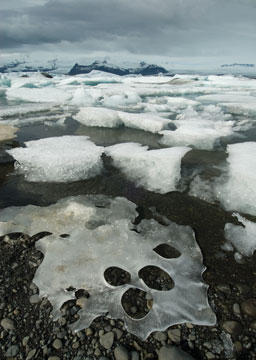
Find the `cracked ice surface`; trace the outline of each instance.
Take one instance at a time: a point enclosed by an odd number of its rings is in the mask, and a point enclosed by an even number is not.
[[[0,235],[19,231],[32,235],[42,231],[48,231],[53,234],[38,241],[35,245],[45,256],[35,275],[33,280],[40,290],[40,295],[48,297],[53,306],[53,315],[57,318],[60,314],[60,308],[63,303],[75,297],[75,291],[66,291],[71,286],[76,289],[85,289],[91,294],[84,308],[79,311],[80,319],[72,325],[73,330],[79,330],[88,327],[95,318],[107,313],[110,318],[118,318],[123,320],[128,331],[144,339],[153,331],[165,329],[174,324],[188,322],[201,325],[215,325],[215,316],[209,306],[207,298],[207,287],[202,281],[201,275],[205,268],[202,262],[202,255],[199,247],[196,242],[193,231],[189,226],[181,226],[169,221],[166,227],[153,220],[144,220],[136,227],[132,222],[137,214],[135,209],[136,205],[124,198],[117,198],[111,199],[101,195],[96,196],[81,196],[62,199],[57,203],[48,207],[40,207],[32,206],[7,208],[0,212]],[[133,319],[128,316],[121,305],[121,299],[123,295],[129,288],[137,288],[150,293],[153,299],[153,306],[150,312],[142,319]],[[175,287],[169,291],[160,291],[149,288],[138,276],[139,270],[148,265],[158,266],[169,274],[174,281]],[[104,274],[105,269],[115,266],[123,269],[131,274],[130,283],[119,286],[112,286],[105,281]],[[164,243],[176,248],[181,254],[178,258],[166,259],[155,253],[152,249]],[[68,237],[59,237],[63,233],[71,235]],[[130,231],[135,228],[138,232]]]

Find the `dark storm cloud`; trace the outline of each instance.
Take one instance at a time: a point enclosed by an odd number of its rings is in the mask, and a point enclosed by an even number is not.
[[[0,34],[0,48],[14,48],[25,45],[38,46],[48,44],[56,44],[56,47],[64,41],[68,43],[76,43],[90,51],[96,49],[101,50],[118,51],[127,50],[134,53],[167,53],[174,52],[180,55],[211,55],[216,53],[233,52],[237,46],[243,51],[250,49],[250,45],[255,39],[255,19],[256,13],[255,0],[146,0],[135,4],[133,1],[121,0],[53,0],[37,5],[38,1],[26,0],[23,5],[23,0],[17,0],[15,8],[15,0],[11,0],[12,5],[9,10],[7,1],[1,13]]]

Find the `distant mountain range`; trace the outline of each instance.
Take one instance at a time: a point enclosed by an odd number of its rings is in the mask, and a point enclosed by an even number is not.
[[[137,74],[146,75],[156,75],[160,73],[161,73],[165,74],[169,72],[164,68],[160,66],[152,64],[146,64],[145,62],[141,62],[137,68],[122,68],[104,61],[102,62],[96,61],[89,65],[80,65],[76,63],[69,72],[69,75],[85,74],[89,73],[94,70],[96,70],[114,74],[123,76],[124,75],[134,74],[139,75]]]
[[[244,64],[238,63],[235,63],[231,64],[225,64],[221,65],[222,68],[229,67],[241,67],[252,68],[256,66],[253,64]]]
[[[36,66],[30,65],[25,61],[20,61],[16,60],[0,67],[0,73],[19,72],[38,72],[36,71],[43,72],[47,72],[56,70],[57,68],[56,60],[48,61],[48,66]]]

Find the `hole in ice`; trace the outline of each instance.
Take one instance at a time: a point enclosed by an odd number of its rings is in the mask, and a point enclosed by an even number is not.
[[[66,287],[66,291],[72,292],[72,291],[76,290],[74,287],[70,286],[67,288]]]
[[[149,288],[161,291],[167,291],[171,290],[174,286],[174,282],[167,272],[166,272],[162,269],[156,266],[150,265],[139,270],[138,274],[139,276]]]
[[[118,286],[123,285],[129,283],[131,279],[131,274],[126,271],[120,268],[116,267],[110,267],[105,270],[104,275],[105,280],[111,285],[114,286]]]
[[[62,238],[66,238],[70,236],[69,234],[61,234],[60,237]]]
[[[52,235],[52,233],[45,231],[44,232],[40,232],[35,234],[31,237],[31,240],[36,242],[37,241],[47,236]]]
[[[75,295],[77,299],[84,298],[89,298],[90,296],[90,295],[86,290],[82,289],[78,289],[75,293]]]
[[[153,300],[151,296],[145,292],[139,289],[135,288],[129,288],[123,295],[121,301],[124,310],[127,314],[129,316],[134,319],[141,319],[145,317],[149,312],[152,308],[153,304]]]
[[[168,244],[164,243],[159,245],[155,248],[152,250],[154,251],[159,255],[164,258],[169,259],[174,258],[178,258],[181,254],[178,250]]]

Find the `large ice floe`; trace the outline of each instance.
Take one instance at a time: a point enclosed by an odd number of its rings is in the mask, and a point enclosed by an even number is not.
[[[21,232],[32,235],[46,230],[53,234],[43,238],[36,243],[36,247],[44,254],[44,258],[35,275],[33,281],[39,287],[41,297],[47,297],[52,304],[55,319],[59,318],[61,305],[69,300],[74,299],[76,290],[85,289],[91,295],[79,313],[80,319],[71,325],[73,330],[78,330],[88,327],[96,317],[106,314],[111,318],[118,318],[123,320],[128,331],[144,339],[154,330],[163,330],[174,324],[189,322],[202,325],[213,325],[215,321],[215,316],[209,306],[207,298],[207,286],[202,281],[202,273],[205,268],[202,261],[202,255],[199,247],[196,242],[193,230],[188,226],[181,226],[166,220],[167,224],[163,226],[154,220],[142,220],[139,225],[132,224],[137,215],[136,205],[124,198],[108,198],[102,195],[96,196],[81,196],[62,199],[56,204],[46,207],[38,207],[30,205],[25,207],[11,207],[0,211],[0,235],[16,232]],[[139,289],[149,294],[153,301],[153,305],[147,315],[140,319],[133,319],[125,311],[121,302],[123,295],[130,289]],[[140,276],[141,270],[150,265],[161,269],[171,277],[175,286],[169,291],[162,291],[149,287]],[[107,269],[114,267],[124,270],[130,274],[130,279],[124,284],[118,286],[110,285],[104,275]],[[181,256],[166,259],[153,250],[162,244],[175,248]]]
[[[25,142],[26,148],[16,148],[6,151],[16,159],[15,168],[19,173],[24,174],[27,181],[36,182],[71,182],[90,178],[100,174],[103,167],[101,158],[104,148],[97,146],[84,136],[64,136],[60,137],[55,137]]]
[[[137,143],[124,143],[122,144],[118,144],[105,148],[105,153],[112,158],[114,166],[120,168],[125,175],[139,186],[141,186],[147,189],[155,192],[164,193],[177,190],[178,181],[180,180],[180,176],[181,160],[186,153],[192,149],[188,147],[175,147],[166,149],[150,150],[148,152],[148,146],[142,146]]]
[[[233,216],[237,217],[237,219],[241,222],[243,226],[234,225],[230,223],[225,225],[225,236],[228,241],[232,244],[239,253],[245,256],[252,256],[256,248],[256,223],[253,222],[246,219],[239,214],[234,212]]]

